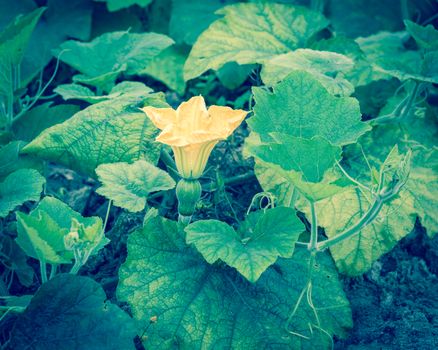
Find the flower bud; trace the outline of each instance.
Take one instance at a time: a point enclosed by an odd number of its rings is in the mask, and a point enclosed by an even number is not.
[[[196,205],[199,200],[201,196],[202,188],[200,183],[198,180],[190,179],[181,179],[178,183],[176,189],[176,194],[178,201],[178,211],[180,215],[185,216],[192,216],[195,210]]]

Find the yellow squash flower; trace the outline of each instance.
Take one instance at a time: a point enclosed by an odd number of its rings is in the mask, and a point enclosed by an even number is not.
[[[184,179],[198,179],[204,171],[210,154],[215,145],[221,140],[225,139],[238,127],[246,116],[247,112],[243,110],[234,110],[229,107],[225,107],[212,105],[207,110],[203,96],[196,96],[185,102],[184,102],[175,110],[171,108],[164,108],[146,107],[142,109],[156,126],[163,131],[158,136],[156,140],[172,147],[178,172]]]

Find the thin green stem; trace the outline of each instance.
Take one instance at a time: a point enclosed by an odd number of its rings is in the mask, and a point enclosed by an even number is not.
[[[317,215],[316,211],[315,204],[313,201],[309,201],[310,208],[311,212],[311,233],[310,240],[308,245],[308,249],[311,251],[315,251],[317,247],[318,233],[318,228]]]
[[[112,200],[109,200],[108,204],[105,218],[104,223],[102,229],[102,236],[105,232],[106,228],[109,218],[110,211],[112,204]]]
[[[53,276],[54,278],[57,272],[57,269],[58,265],[56,264],[51,264],[51,268],[50,273],[49,280],[53,278]]]
[[[45,284],[43,283],[47,282],[47,265],[45,261],[41,261],[40,259],[40,271],[42,284]]]
[[[379,194],[372,205],[368,210],[359,220],[356,224],[335,236],[324,241],[317,243],[317,250],[320,251],[324,250],[358,233],[366,226],[372,222],[378,215],[383,206],[384,202],[390,198],[382,198]]]
[[[250,181],[255,179],[255,175],[253,171],[249,171],[249,172],[242,174],[237,175],[224,179],[224,184],[230,186],[236,185]]]

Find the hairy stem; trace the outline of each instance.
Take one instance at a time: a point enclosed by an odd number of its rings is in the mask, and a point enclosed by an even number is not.
[[[317,247],[318,241],[317,243],[318,233],[318,227],[317,216],[315,207],[315,203],[313,201],[309,201],[311,212],[311,233],[310,240],[308,245],[308,249],[311,251],[315,251]]]
[[[335,236],[324,241],[317,243],[316,247],[319,252],[338,243],[358,233],[366,226],[372,222],[378,215],[383,206],[384,202],[390,199],[380,196],[382,195],[378,195],[374,202],[368,210],[360,219],[356,224]]]

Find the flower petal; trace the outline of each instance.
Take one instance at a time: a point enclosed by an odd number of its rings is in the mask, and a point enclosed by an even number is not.
[[[230,107],[226,107],[213,105],[209,107],[208,112],[212,120],[212,125],[210,126],[210,130],[221,135],[224,139],[228,137],[242,122],[245,118],[248,112],[243,110],[234,110]]]
[[[162,130],[166,128],[170,125],[175,125],[177,118],[177,113],[174,109],[170,108],[157,108],[149,106],[142,108],[143,113],[144,111],[156,127]]]
[[[177,109],[178,121],[178,130],[177,132],[188,137],[195,130],[203,130],[209,127],[208,126],[208,113],[203,96],[195,96],[185,102],[181,103]]]

